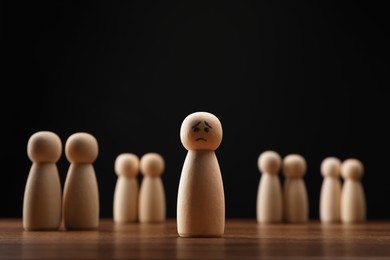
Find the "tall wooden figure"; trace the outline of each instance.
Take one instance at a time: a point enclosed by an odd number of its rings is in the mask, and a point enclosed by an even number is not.
[[[265,151],[261,153],[258,159],[258,167],[261,173],[261,176],[258,188],[257,201],[257,221],[260,223],[277,223],[283,220],[282,210],[283,212],[282,195],[282,189],[279,177],[278,175],[280,171],[281,167],[281,157],[277,152],[273,151]]]
[[[364,169],[363,165],[358,159],[351,158],[344,161],[341,166],[341,175],[344,180],[342,188],[341,199],[341,219],[343,223],[362,222],[366,221],[366,203],[364,190],[361,181],[362,176],[363,178]]]
[[[177,208],[177,230],[180,237],[219,237],[224,234],[225,224],[225,203],[223,183],[219,164],[215,152],[221,143],[222,139],[222,126],[219,119],[213,114],[206,112],[194,112],[186,117],[182,123],[180,131],[180,136],[182,144],[188,151],[184,163],[181,174],[178,191]]]
[[[141,223],[152,222],[163,222],[166,218],[166,207],[165,194],[164,187],[162,181],[161,176],[165,168],[165,163],[163,158],[160,154],[156,153],[146,153],[141,157],[140,164],[140,170],[143,175],[142,181],[139,194],[139,220]]]
[[[283,161],[283,171],[285,176],[284,189],[284,218],[286,222],[291,223],[303,223],[308,222],[309,218],[309,213],[308,194],[303,177],[306,173],[307,164],[305,159],[301,155],[297,154],[290,154],[285,157]]]
[[[116,184],[114,193],[113,210],[113,218],[114,222],[119,223],[136,222],[138,219],[138,208],[139,190],[139,186],[137,178],[139,171],[139,159],[137,155],[130,153],[122,153],[116,157],[114,168],[117,176],[118,176]]]
[[[320,193],[320,208],[319,206],[320,214],[320,221],[324,223],[340,222],[341,217],[340,216],[341,191],[341,187],[340,172],[341,162],[338,158],[334,157],[327,157],[322,161],[320,169],[323,177],[323,180]]]
[[[28,156],[32,163],[25,188],[23,206],[23,227],[26,231],[41,230],[55,230],[59,229],[61,222],[61,215],[62,211],[61,204],[61,185],[58,170],[56,163],[60,158],[62,151],[62,144],[60,139],[57,134],[49,131],[40,131],[33,134],[28,141],[27,150]]]
[[[98,143],[94,136],[88,133],[80,132],[71,135],[67,140],[65,146],[65,153],[67,158],[70,163],[64,186],[63,205],[63,214],[64,226],[66,230],[92,230],[98,228],[99,220],[99,200],[98,187],[93,164],[97,157],[98,153]]]

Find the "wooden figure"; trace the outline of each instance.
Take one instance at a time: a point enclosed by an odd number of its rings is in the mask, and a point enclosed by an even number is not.
[[[340,222],[341,219],[340,214],[341,190],[340,172],[341,162],[338,158],[334,157],[327,157],[322,161],[320,169],[323,177],[323,180],[320,193],[320,221],[324,223],[329,223]]]
[[[79,132],[71,135],[67,140],[65,146],[65,153],[70,165],[65,181],[63,199],[63,214],[64,226],[66,230],[93,230],[98,228],[99,222],[99,201],[98,186],[93,163],[96,159],[98,155],[98,143],[94,136],[88,133],[83,132]]]
[[[181,174],[178,191],[177,208],[177,228],[179,236],[184,237],[219,237],[224,234],[225,224],[225,203],[223,183],[219,164],[215,152],[221,143],[222,139],[222,126],[219,119],[214,115],[208,112],[194,112],[186,117],[182,123],[180,131],[180,136],[182,144],[188,151],[184,163]]]
[[[342,187],[341,198],[341,221],[345,223],[366,222],[366,206],[365,195],[361,180],[363,176],[364,172],[364,167],[360,160],[353,158],[351,158],[344,161],[341,166],[341,175],[344,180]]]
[[[258,167],[261,173],[261,176],[258,188],[257,199],[257,221],[260,223],[277,223],[283,221],[282,209],[283,211],[282,197],[283,195],[280,180],[278,175],[280,171],[282,159],[278,153],[274,151],[265,151],[261,153],[258,159]]]
[[[137,178],[139,171],[139,160],[138,156],[132,153],[123,153],[118,155],[115,161],[115,166],[114,166],[117,177],[118,176],[116,184],[114,193],[113,212],[113,218],[114,222],[119,223],[135,222],[138,221],[138,210],[139,190],[139,186]]]
[[[283,200],[284,204],[284,217],[286,222],[291,223],[303,223],[308,222],[309,218],[309,213],[308,196],[307,191],[303,177],[306,173],[306,161],[302,155],[296,154],[290,154],[285,157],[283,161],[283,170],[285,178],[284,187],[284,196]]]
[[[59,159],[62,153],[62,144],[58,135],[50,131],[40,131],[33,134],[28,141],[27,150],[28,157],[33,162],[28,176],[25,188],[23,204],[23,227],[25,231],[44,230],[58,230],[61,224],[62,202],[62,195],[60,179],[58,169],[56,163]]]
[[[142,181],[139,194],[139,220],[141,223],[152,222],[163,222],[166,218],[166,207],[165,194],[164,187],[162,181],[161,176],[165,168],[165,163],[163,158],[160,154],[156,153],[146,153],[141,157],[140,164],[140,170],[143,175]]]

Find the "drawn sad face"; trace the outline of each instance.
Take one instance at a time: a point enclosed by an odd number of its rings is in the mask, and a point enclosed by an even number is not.
[[[218,118],[214,115],[210,113],[206,112],[196,112],[187,116],[184,120],[182,124],[180,132],[180,136],[183,146],[188,150],[216,150],[219,146],[222,140],[222,127],[220,122]]]

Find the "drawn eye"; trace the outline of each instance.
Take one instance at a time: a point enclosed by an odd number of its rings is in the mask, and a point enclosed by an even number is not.
[[[209,128],[207,127],[205,127],[204,130],[207,134],[209,132]]]
[[[195,132],[197,132],[201,129],[198,127],[194,127],[193,130]]]

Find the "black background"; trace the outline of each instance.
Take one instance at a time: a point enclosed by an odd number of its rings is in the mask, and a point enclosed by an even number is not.
[[[388,10],[378,2],[300,1],[252,1],[218,2],[180,1],[176,2],[122,1],[10,1],[1,3],[1,78],[2,144],[0,194],[1,202],[0,217],[21,217],[24,189],[31,163],[26,154],[27,141],[34,132],[44,130],[56,131],[64,143],[72,133],[82,131],[92,133],[99,142],[99,155],[94,165],[99,186],[101,217],[112,217],[112,206],[116,177],[113,166],[116,156],[124,152],[131,152],[141,156],[148,152],[158,152],[165,158],[166,166],[163,178],[169,219],[176,217],[176,199],[181,169],[187,152],[181,144],[179,133],[181,123],[188,114],[197,111],[207,111],[215,114],[221,121],[223,128],[223,141],[216,151],[224,183],[227,218],[255,218],[257,189],[260,177],[256,160],[263,150],[274,149],[283,157],[291,153],[299,153],[306,158],[308,167],[305,179],[309,196],[310,218],[319,218],[319,197],[321,184],[320,163],[326,156],[337,156],[342,160],[353,157],[363,162],[366,171],[362,181],[367,201],[368,219],[390,219],[388,163],[389,157],[389,50]],[[64,155],[57,163],[63,185],[69,164]]]

